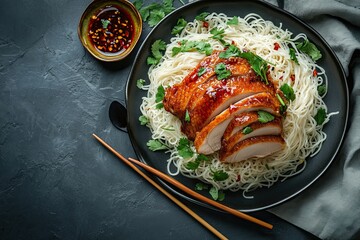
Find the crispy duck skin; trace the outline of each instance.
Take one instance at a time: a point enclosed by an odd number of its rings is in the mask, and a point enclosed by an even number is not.
[[[218,115],[208,124],[199,132],[196,135],[194,143],[196,149],[198,153],[206,154],[210,154],[220,149],[221,145],[221,139],[228,125],[235,115],[245,112],[257,111],[261,110],[266,111],[276,116],[280,116],[279,109],[279,103],[272,93],[264,92],[263,93],[255,94],[241,100],[236,103],[231,105],[225,110]]]
[[[246,139],[237,143],[232,149],[228,150],[224,150],[220,151],[220,161],[229,163],[242,161],[254,157],[264,157],[274,153],[281,150],[285,147],[285,143],[284,139],[280,136],[275,136],[266,135],[262,136],[259,136]]]
[[[219,52],[215,52],[211,55],[206,57],[185,77],[183,81],[170,87],[165,90],[165,96],[163,102],[165,110],[170,112],[176,116],[180,119],[184,119],[186,108],[187,105],[193,92],[201,83],[206,82],[210,78],[215,75],[214,68],[215,65],[223,59],[218,58]],[[206,72],[199,77],[198,74],[200,68],[206,68]]]
[[[239,142],[244,140],[248,138],[265,135],[281,135],[282,131],[282,118],[277,116],[274,120],[266,123],[262,123],[258,121],[248,125],[252,130],[253,131],[247,134],[243,133],[242,129],[233,134],[230,138],[226,139],[223,137],[220,151],[226,151],[230,150]]]

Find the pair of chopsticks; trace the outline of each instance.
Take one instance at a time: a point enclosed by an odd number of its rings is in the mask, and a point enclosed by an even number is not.
[[[221,239],[228,239],[213,227],[198,215],[177,199],[169,193],[149,177],[140,170],[133,164],[135,164],[152,173],[163,180],[173,185],[182,190],[193,197],[201,201],[211,205],[229,213],[233,215],[254,223],[266,228],[271,229],[274,227],[270,224],[229,207],[208,198],[190,189],[176,180],[158,170],[151,167],[139,161],[132,158],[126,158],[119,153],[115,150],[103,140],[95,134],[93,134],[93,137],[114,154],[126,164],[138,173],[159,190],[174,202],[198,221],[205,227]]]

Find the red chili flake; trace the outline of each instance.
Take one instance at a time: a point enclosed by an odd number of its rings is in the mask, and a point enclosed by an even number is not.
[[[236,182],[240,182],[241,178],[240,174],[239,176],[238,174],[237,177]]]
[[[314,69],[313,71],[313,75],[315,78],[318,74],[316,69]]]
[[[203,27],[208,28],[209,27],[209,23],[205,21],[203,21]]]
[[[278,50],[280,47],[279,43],[275,42],[274,45],[274,50]]]
[[[293,73],[290,77],[292,81],[295,81],[295,75]]]
[[[282,80],[283,78],[283,76],[282,76],[278,79]]]
[[[233,39],[231,43],[233,45],[235,45],[235,41]]]

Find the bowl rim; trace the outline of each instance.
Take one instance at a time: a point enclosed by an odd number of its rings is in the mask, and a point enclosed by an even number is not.
[[[142,33],[143,24],[141,15],[132,2],[125,0],[93,0],[86,8],[82,14],[78,24],[77,30],[80,41],[84,48],[94,57],[99,60],[107,62],[114,62],[119,61],[124,59],[132,52],[140,38]],[[115,54],[111,56],[107,56],[99,52],[95,53],[89,46],[90,43],[86,41],[84,34],[88,33],[84,31],[84,20],[88,17],[90,13],[95,11],[111,3],[118,4],[121,6],[125,5],[126,9],[123,10],[128,13],[133,23],[136,27],[134,30],[134,34],[132,42],[128,48],[124,51],[119,54]]]

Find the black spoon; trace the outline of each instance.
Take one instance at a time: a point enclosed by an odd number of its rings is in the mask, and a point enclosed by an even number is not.
[[[124,105],[117,101],[114,101],[110,104],[109,109],[109,116],[110,120],[115,127],[120,130],[124,132],[127,132],[127,110]]]

